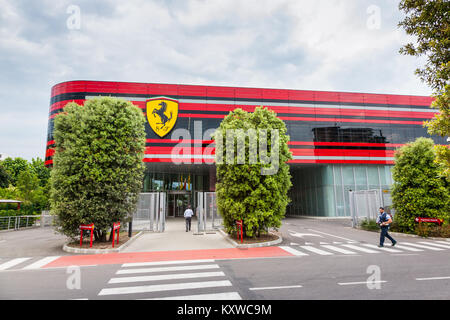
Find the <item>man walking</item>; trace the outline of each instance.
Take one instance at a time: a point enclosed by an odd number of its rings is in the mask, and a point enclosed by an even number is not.
[[[397,241],[391,237],[388,233],[389,228],[391,223],[392,223],[392,219],[390,215],[385,212],[383,207],[379,207],[379,212],[380,214],[377,221],[378,222],[381,228],[380,238],[380,242],[379,247],[383,247],[384,245],[385,237],[386,237],[392,242],[392,246],[396,245]]]
[[[191,229],[191,219],[193,215],[193,212],[190,205],[188,205],[187,208],[184,213],[184,216],[186,220],[186,232],[190,231]]]

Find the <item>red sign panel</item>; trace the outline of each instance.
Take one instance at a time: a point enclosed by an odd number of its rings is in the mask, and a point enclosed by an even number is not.
[[[438,223],[436,224],[440,225],[445,221],[442,219],[434,218],[430,218],[416,217],[415,220],[415,222],[419,223],[423,222],[434,223]]]

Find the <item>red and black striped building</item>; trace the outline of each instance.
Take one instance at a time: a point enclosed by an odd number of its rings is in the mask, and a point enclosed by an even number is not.
[[[194,200],[192,193],[196,191],[214,191],[215,171],[212,154],[214,149],[209,133],[218,126],[228,112],[238,107],[251,112],[257,106],[264,106],[275,111],[287,125],[293,159],[290,163],[294,186],[291,191],[292,202],[287,211],[294,215],[331,216],[349,216],[348,190],[385,189],[392,183],[390,169],[394,161],[394,149],[418,137],[430,137],[422,125],[423,121],[431,119],[436,111],[429,108],[432,101],[430,97],[398,95],[254,88],[167,84],[94,81],[69,81],[55,85],[52,89],[51,96],[45,164],[52,166],[53,145],[53,119],[71,100],[81,105],[88,99],[99,96],[112,96],[127,99],[146,112],[146,100],[157,97],[166,97],[178,102],[178,115],[174,127],[169,134],[161,138],[146,124],[147,141],[144,161],[147,167],[142,191],[167,191],[169,195],[169,215],[176,215],[190,199]],[[184,147],[183,164],[173,164],[175,146]],[[176,136],[176,129],[185,129],[190,133],[188,138]],[[445,144],[445,138],[432,137],[436,143]]]

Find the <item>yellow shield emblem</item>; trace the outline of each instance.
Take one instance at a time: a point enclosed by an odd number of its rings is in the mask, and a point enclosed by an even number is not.
[[[146,112],[148,121],[150,126],[156,134],[162,138],[163,137],[172,130],[176,122],[178,114],[178,101],[169,98],[163,97],[156,97],[158,98],[153,98],[146,101]]]

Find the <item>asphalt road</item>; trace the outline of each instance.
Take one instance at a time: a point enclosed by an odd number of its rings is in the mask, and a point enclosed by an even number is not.
[[[103,265],[68,268],[29,270],[18,269],[0,271],[0,299],[149,299],[176,298],[201,300],[205,298],[257,300],[318,300],[425,299],[450,299],[450,249],[429,250],[424,247],[409,246],[409,250],[400,250],[402,242],[424,246],[423,239],[396,235],[399,251],[381,251],[374,254],[363,252],[344,253],[354,251],[353,246],[375,250],[368,246],[378,244],[379,233],[352,229],[345,221],[321,221],[306,219],[286,219],[281,229],[284,241],[281,245],[304,254],[297,256],[270,258],[219,260],[188,262],[182,261],[157,265]],[[330,253],[331,248],[343,251]]]

